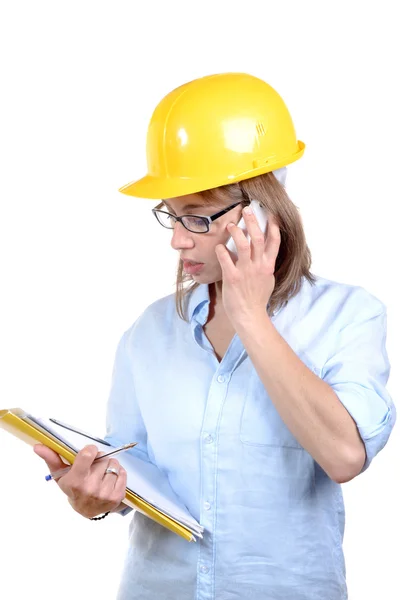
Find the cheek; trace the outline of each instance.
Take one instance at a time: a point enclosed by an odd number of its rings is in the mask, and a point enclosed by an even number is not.
[[[225,244],[227,240],[217,239],[210,249],[209,254],[209,258],[210,262],[214,264],[218,267],[220,268],[220,266],[216,253],[216,247],[221,244],[225,245]]]
[[[212,242],[213,250],[215,254],[215,249],[217,245],[221,244],[226,245],[226,244],[231,236],[229,232],[226,227],[232,221],[228,221],[224,226],[219,228],[215,233]]]
[[[206,263],[207,268],[207,272],[213,276],[217,275],[221,272],[221,268],[215,251],[217,245],[223,243],[216,238],[212,240],[208,240],[209,243],[204,247],[202,252],[199,252],[199,255],[202,256],[202,260]]]
[[[207,242],[203,247],[203,252],[199,253],[206,259],[209,266],[221,273],[221,269],[215,250],[217,246],[221,244],[226,245],[230,237],[230,233],[226,230],[226,226],[223,227],[221,226],[208,237]]]

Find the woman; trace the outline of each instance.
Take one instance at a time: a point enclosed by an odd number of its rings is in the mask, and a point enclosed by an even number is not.
[[[390,367],[385,347],[387,313],[383,303],[360,287],[336,283],[310,274],[311,258],[298,212],[284,189],[286,166],[302,156],[305,144],[297,140],[291,117],[281,97],[266,83],[250,75],[230,73],[197,79],[171,92],[158,104],[149,126],[147,148],[149,175],[121,189],[132,196],[164,200],[153,212],[162,226],[172,228],[172,247],[180,253],[176,293],[152,303],[123,336],[117,350],[108,409],[108,440],[116,445],[132,439],[139,442],[135,454],[166,472],[175,491],[206,530],[202,540],[193,545],[136,512],[131,523],[129,547],[119,593],[119,599],[195,599],[344,600],[347,596],[343,554],[344,508],[340,485],[362,473],[386,443],[395,422],[395,408],[385,388]],[[118,473],[104,473],[104,465],[92,465],[97,449],[91,445],[80,452],[70,472],[57,482],[75,509],[87,518],[112,511],[130,513],[122,503],[127,475],[115,459],[108,462]],[[256,199],[268,216],[266,236],[248,207]],[[46,447],[35,446],[53,472],[61,466],[58,456]],[[238,255],[225,248],[231,235]],[[242,217],[249,237],[237,226]]]

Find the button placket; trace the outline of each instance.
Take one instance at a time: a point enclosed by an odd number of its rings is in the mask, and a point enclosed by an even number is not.
[[[200,513],[200,521],[204,528],[204,537],[199,542],[199,550],[197,566],[197,589],[196,600],[209,600],[215,597],[215,547],[214,538],[216,534],[215,527],[217,523],[216,515],[217,507],[216,499],[217,495],[217,488],[219,436],[219,429],[223,416],[225,402],[233,372],[241,360],[245,357],[246,353],[238,336],[233,340],[224,357],[222,362],[217,364],[209,390],[203,422],[203,427],[200,442],[201,480]]]
[[[201,522],[205,530],[203,539],[199,540],[198,577],[197,600],[208,600],[212,595],[213,585],[214,553],[214,545],[213,541],[215,516],[215,500],[216,486],[215,477],[217,465],[217,449],[216,445],[218,433],[217,429],[219,416],[225,397],[226,389],[218,383],[215,377],[210,387],[206,412],[204,419],[201,449],[202,473]]]
[[[218,430],[231,376],[234,367],[238,359],[235,357],[235,364],[225,355],[223,365],[219,364],[210,386],[203,423],[203,431],[201,441],[201,467],[202,473],[200,506],[201,522],[204,528],[204,537],[199,542],[198,569],[198,583],[196,600],[208,600],[214,595],[215,560],[214,527],[216,522],[215,513],[217,509],[216,502],[218,447]],[[230,353],[232,354],[235,346],[231,346]],[[222,365],[223,373],[217,371]]]

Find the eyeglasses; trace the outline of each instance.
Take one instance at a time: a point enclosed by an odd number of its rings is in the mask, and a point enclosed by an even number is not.
[[[206,233],[209,231],[211,223],[225,214],[240,204],[250,204],[246,199],[241,201],[229,206],[223,210],[210,216],[186,215],[179,217],[168,212],[161,210],[157,207],[151,210],[160,224],[164,227],[172,230],[178,220],[188,231],[195,233]]]

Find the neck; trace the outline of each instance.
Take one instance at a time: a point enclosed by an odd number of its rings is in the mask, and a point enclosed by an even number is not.
[[[210,284],[209,285],[210,307],[213,314],[220,314],[224,312],[222,298],[222,281]]]

